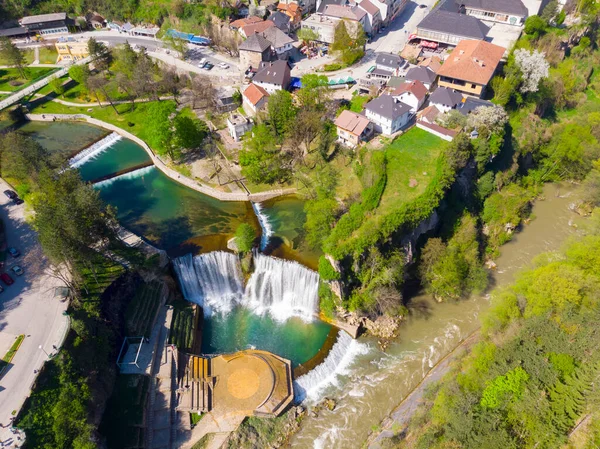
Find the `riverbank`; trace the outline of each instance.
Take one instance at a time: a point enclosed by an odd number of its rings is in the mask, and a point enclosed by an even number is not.
[[[83,121],[117,133],[124,137],[133,141],[139,145],[147,152],[153,163],[159,170],[173,180],[189,188],[206,195],[222,201],[230,201],[237,202],[241,201],[250,202],[260,202],[279,197],[296,193],[296,188],[279,189],[256,193],[242,193],[222,192],[213,188],[203,185],[172,169],[165,164],[143,140],[121,128],[106,122],[96,119],[84,114],[27,114],[26,119],[33,121]]]

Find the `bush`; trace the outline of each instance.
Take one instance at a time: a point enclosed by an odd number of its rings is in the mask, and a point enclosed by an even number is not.
[[[339,70],[343,68],[342,64],[338,63],[330,63],[332,64],[327,64],[323,66],[324,71],[334,71]]]
[[[326,281],[333,280],[338,280],[340,277],[340,273],[336,271],[328,260],[323,256],[319,257],[318,271],[321,279]]]
[[[254,245],[254,242],[256,238],[256,234],[253,227],[246,223],[242,223],[237,229],[235,234],[236,242],[237,247],[240,252],[244,253],[250,251]]]
[[[326,283],[321,282],[319,286],[320,309],[324,316],[331,319],[335,317],[335,310],[336,306],[334,294]]]

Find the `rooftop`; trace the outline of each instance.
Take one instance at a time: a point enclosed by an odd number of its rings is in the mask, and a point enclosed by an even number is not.
[[[288,44],[295,42],[292,38],[278,28],[276,27],[270,27],[261,34],[271,43],[274,48],[280,48]]]
[[[262,22],[263,19],[260,18],[255,16],[249,16],[249,17],[236,20],[230,23],[230,26],[234,28],[240,28],[247,25],[255,23]]]
[[[489,29],[482,21],[474,17],[445,10],[439,7],[432,10],[417,26],[417,30],[426,30],[468,38],[481,40],[485,39]]]
[[[50,14],[45,14],[30,16],[23,17],[20,21],[20,25],[26,25],[39,23],[59,21],[67,19],[67,13],[52,13]]]
[[[389,119],[393,120],[403,115],[411,110],[410,106],[406,105],[406,104],[395,100],[392,96],[384,94],[372,100],[365,105],[365,109]]]
[[[438,87],[431,95],[429,100],[431,104],[438,104],[446,106],[453,107],[460,103],[463,99],[462,94],[452,89],[444,87]]]
[[[359,4],[359,6],[372,16],[376,15],[379,11],[379,8],[372,3],[368,0],[362,0]]]
[[[262,32],[271,27],[274,27],[275,25],[271,20],[265,20],[267,21],[258,22],[246,25],[242,27],[243,34],[249,37],[253,34]]]
[[[426,67],[418,66],[419,67],[414,67],[409,70],[406,75],[406,81],[413,81],[417,80],[422,82],[424,84],[431,84],[435,81],[436,77],[436,73],[432,70]]]
[[[406,82],[400,85],[392,94],[394,96],[398,96],[404,93],[409,92],[413,94],[418,100],[422,100],[426,97],[428,90],[421,81],[415,80],[416,81]]]
[[[271,47],[271,43],[260,34],[253,34],[238,46],[240,51],[246,51],[257,52],[261,53]]]
[[[274,62],[261,63],[261,67],[256,74],[253,79],[254,82],[261,82],[283,86],[290,73],[290,69],[286,61],[282,60],[278,60]]]
[[[347,19],[352,20],[359,21],[367,14],[364,10],[356,6],[353,7],[336,5],[327,5],[324,10],[323,15],[343,19]]]
[[[402,66],[406,61],[400,56],[389,53],[380,52],[382,53],[377,53],[377,55],[375,63],[378,65],[382,65],[393,68],[398,68]]]
[[[492,102],[485,100],[477,98],[470,97],[466,97],[457,105],[456,109],[462,114],[467,115],[479,107],[486,107],[495,106]]]
[[[368,126],[370,122],[367,118],[357,113],[348,110],[344,110],[336,119],[334,123],[337,126],[353,134],[359,137]]]
[[[442,64],[442,60],[440,57],[436,56],[432,56],[424,59],[418,64],[419,66],[428,67],[432,70],[437,73]]]
[[[450,78],[461,80],[478,84],[485,85],[489,82],[505,52],[505,48],[482,41],[466,40],[462,40],[452,52],[438,71],[438,75]]]
[[[449,10],[459,12],[463,4],[466,9],[472,9],[525,17],[529,14],[527,9],[521,0],[446,0],[440,7]]]
[[[252,83],[244,90],[243,95],[254,107],[264,98],[270,95],[260,86],[259,86]]]

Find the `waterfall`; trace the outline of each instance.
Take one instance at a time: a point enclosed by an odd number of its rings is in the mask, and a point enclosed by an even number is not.
[[[316,402],[320,400],[325,389],[329,386],[337,384],[337,375],[346,375],[349,373],[348,369],[358,355],[366,354],[369,348],[367,344],[361,343],[354,339],[344,331],[340,331],[336,342],[323,362],[312,370],[296,379],[293,384],[295,401],[298,403],[308,400]]]
[[[189,301],[196,303],[203,307],[205,316],[209,316],[213,312],[227,313],[236,305],[240,303],[243,293],[242,278],[237,257],[233,254],[221,251],[216,251],[194,257],[190,254],[174,259],[173,264],[181,286],[184,297]]]
[[[268,244],[270,238],[273,234],[273,229],[268,216],[264,212],[261,203],[256,203],[252,202],[252,206],[258,219],[262,232],[260,244],[260,250],[263,251]]]
[[[114,177],[103,181],[98,182],[93,185],[96,188],[101,188],[106,187],[112,185],[116,181],[121,180],[132,179],[143,176],[149,173],[156,168],[152,165],[150,166],[139,169],[120,175]]]
[[[244,297],[244,304],[259,314],[267,312],[278,321],[284,321],[293,316],[298,316],[308,321],[313,319],[314,314],[318,312],[318,295],[319,275],[315,272],[298,263],[259,254],[254,255],[255,270],[247,284]]]
[[[77,168],[89,161],[94,159],[113,145],[113,144],[121,139],[120,135],[114,132],[107,136],[85,149],[78,153],[73,157],[69,161],[69,165],[73,168]]]

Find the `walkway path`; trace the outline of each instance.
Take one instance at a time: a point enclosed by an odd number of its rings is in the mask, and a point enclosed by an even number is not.
[[[50,100],[66,106],[75,107],[87,108],[94,107],[102,107],[111,106],[110,102],[102,101],[100,103],[96,102],[86,103],[81,103],[71,102],[54,97]],[[139,99],[134,99],[133,103],[142,103],[155,101],[154,99],[146,98],[141,98]],[[112,104],[116,105],[121,104],[127,104],[131,103],[131,100],[116,100],[112,102]],[[173,96],[160,96],[158,100],[169,100],[173,99]],[[36,93],[34,97],[38,98],[42,98],[48,96],[48,95]],[[0,94],[5,93],[5,92],[0,91]]]
[[[35,92],[50,83],[54,79],[59,78],[68,73],[69,67],[64,67],[27,87],[16,92],[4,100],[0,101],[0,110],[4,109],[14,104],[23,98]],[[76,62],[76,65],[89,63],[90,59],[89,57]]]
[[[145,149],[156,167],[169,177],[179,183],[187,187],[209,196],[216,198],[222,201],[246,201],[259,202],[274,198],[279,196],[288,195],[296,193],[296,189],[292,188],[272,190],[264,192],[250,194],[242,193],[223,192],[208,186],[203,185],[187,177],[168,167],[152,150],[145,142],[132,134],[112,124],[96,119],[84,114],[28,114],[27,119],[35,121],[53,121],[57,120],[78,121],[85,121],[89,123],[115,132],[133,141]]]
[[[5,441],[12,437],[18,443],[24,442],[16,439],[17,435],[11,433],[10,426],[14,411],[18,412],[29,395],[38,373],[47,358],[46,354],[52,354],[60,347],[69,328],[69,318],[63,314],[69,304],[54,298],[54,287],[64,285],[49,274],[49,265],[41,250],[36,234],[26,222],[24,216],[24,205],[14,206],[3,194],[0,198],[0,217],[4,224],[8,246],[15,246],[21,252],[21,256],[14,260],[7,260],[7,264],[17,263],[23,267],[25,273],[21,276],[13,276],[14,285],[6,286],[0,296],[0,357],[4,355],[19,334],[27,336],[24,340],[0,382],[0,441]],[[0,191],[13,188],[0,179]]]

